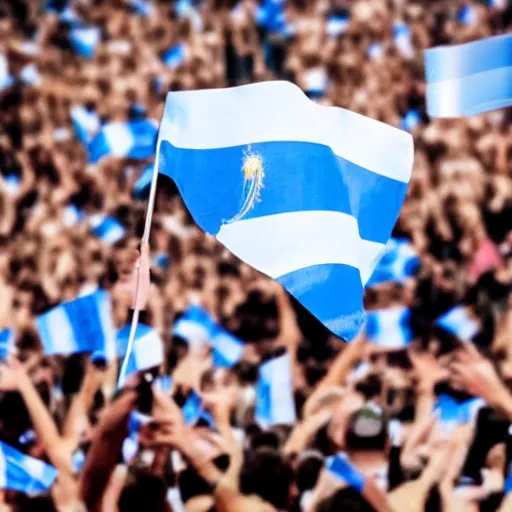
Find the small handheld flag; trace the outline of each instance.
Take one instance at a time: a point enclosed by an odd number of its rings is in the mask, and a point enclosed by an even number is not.
[[[460,45],[436,47],[425,51],[425,73],[427,85],[426,92],[427,111],[430,116],[448,118],[469,116],[512,105],[512,34],[506,34]]]
[[[89,159],[90,163],[96,163],[102,158],[106,156],[110,156],[135,159],[143,159],[151,157],[154,153],[157,133],[157,128],[155,124],[152,120],[145,119],[126,122],[114,122],[103,125],[99,131],[94,137],[89,145]]]
[[[291,362],[288,352],[281,356],[270,360],[261,365],[259,371],[259,377],[256,388],[256,403],[255,418],[258,423],[264,427],[283,424],[294,424],[296,420],[296,415],[293,391],[293,382],[292,375]]]
[[[163,343],[161,337],[155,329],[143,324],[138,324],[133,345],[132,350],[127,359],[127,364],[122,367],[123,378],[134,372],[146,370],[160,366],[163,362],[164,358],[163,353]],[[117,336],[118,356],[126,356],[130,330],[130,326],[126,326],[118,331]]]
[[[403,283],[409,278],[415,275],[420,265],[420,260],[417,254],[407,239],[390,239],[386,247],[384,254],[378,263],[366,286],[367,288],[388,282],[394,282]]]
[[[159,134],[160,171],[173,179],[194,219],[203,230],[213,235],[239,258],[279,282],[336,335],[351,340],[364,322],[363,289],[383,253],[405,197],[413,160],[413,143],[410,134],[343,109],[321,106],[311,102],[297,86],[287,82],[268,82],[227,89],[172,92],[168,94]]]
[[[405,348],[413,339],[413,334],[410,323],[410,317],[411,313],[408,308],[400,307],[396,307],[388,309],[368,312],[366,328],[366,333],[368,340],[382,347],[397,349]]]
[[[478,322],[469,316],[468,311],[462,306],[457,306],[439,317],[436,322],[436,325],[456,336],[462,341],[470,341],[480,330]]]
[[[76,52],[78,54],[88,59],[92,59],[93,58],[101,38],[101,31],[99,27],[91,26],[77,26],[70,29],[69,38],[71,45]]]
[[[30,495],[38,494],[48,491],[51,487],[56,478],[58,473],[56,469],[40,460],[26,455],[5,443],[0,440],[0,489],[12,489]]]
[[[110,361],[115,355],[115,332],[112,319],[110,296],[103,290],[99,290],[93,293],[59,305],[38,317],[36,321],[37,328],[45,353],[50,355],[59,354],[67,355],[78,352],[89,352],[102,351]]]

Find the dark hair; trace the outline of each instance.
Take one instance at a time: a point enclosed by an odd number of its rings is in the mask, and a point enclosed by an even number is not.
[[[179,473],[178,482],[181,497],[184,504],[191,499],[198,496],[211,494],[212,490],[210,484],[199,475],[194,468],[190,467]],[[226,471],[229,466],[229,457],[226,455],[222,455],[212,460],[215,465],[218,468],[222,471]]]
[[[340,490],[330,497],[321,502],[317,508],[317,512],[337,512],[341,511],[360,512],[374,512],[373,508],[357,490],[351,487],[347,487]]]
[[[301,493],[314,488],[317,482],[320,472],[324,465],[324,458],[319,454],[313,454],[305,457],[299,462],[296,471],[296,482],[299,492]]]
[[[139,475],[135,481],[124,488],[118,503],[120,512],[137,512],[141,510],[147,510],[153,512],[166,512],[166,486],[163,480],[153,475]]]
[[[19,501],[15,509],[18,512],[57,512],[56,508],[51,497],[49,496],[39,496],[30,498],[30,497],[23,496]]]
[[[268,449],[261,449],[256,451],[246,452],[240,482],[242,493],[249,495],[254,494],[271,504],[278,509],[288,509],[289,489],[293,479],[293,474],[289,465],[283,461],[280,455],[277,451]]]

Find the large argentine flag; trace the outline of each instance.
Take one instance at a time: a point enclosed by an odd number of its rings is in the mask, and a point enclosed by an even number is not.
[[[512,105],[512,34],[492,37],[469,43],[447,47],[438,47],[430,49],[425,52],[426,97],[428,114],[433,117],[452,117],[469,116]]]
[[[175,181],[191,214],[202,229],[212,234],[239,258],[278,281],[334,333],[346,339],[354,338],[364,320],[363,289],[384,250],[404,199],[413,161],[413,142],[409,134],[387,125],[339,108],[323,107],[311,102],[297,86],[286,82],[268,82],[229,89],[176,92],[168,93],[159,135],[160,171]]]
[[[26,455],[5,443],[0,441],[0,489],[12,489],[29,495],[38,494],[46,491],[53,485],[58,473],[56,469],[40,460]]]

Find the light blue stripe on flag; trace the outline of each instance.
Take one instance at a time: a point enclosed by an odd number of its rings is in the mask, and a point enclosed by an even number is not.
[[[405,239],[390,239],[387,245],[384,253],[366,286],[369,287],[392,281],[400,283],[404,283],[409,278],[415,275],[420,265],[420,259],[410,243]]]
[[[93,234],[107,244],[114,244],[121,240],[126,235],[126,229],[113,217],[100,215],[98,216],[94,216],[89,219],[91,224]]]
[[[462,341],[470,341],[480,330],[478,322],[474,319],[470,317],[464,306],[458,306],[453,308],[438,318],[435,324],[440,327],[459,338]]]
[[[5,443],[0,440],[0,489],[9,489],[18,491],[28,495],[32,495],[42,493],[49,490],[56,478],[58,473],[56,469],[40,460],[26,455]]]
[[[215,326],[214,320],[210,317],[208,313],[198,306],[190,306],[185,312],[175,323],[173,329],[173,334],[182,338],[190,344],[201,343],[201,342],[209,344],[212,333]]]
[[[144,159],[152,156],[154,152],[157,133],[157,128],[155,123],[151,120],[135,120],[127,122],[114,122],[103,125],[100,130],[91,141],[89,145],[89,162],[95,163],[105,156],[109,156],[136,159]]]
[[[204,409],[202,400],[200,396],[193,390],[192,390],[186,400],[182,408],[182,411],[185,422],[188,425],[194,425],[200,420],[204,420],[210,427],[214,427],[214,423],[212,418],[208,411]]]
[[[95,133],[100,129],[100,119],[98,115],[82,106],[76,106],[71,109],[70,115],[76,135],[77,139],[81,142],[86,145],[90,142]]]
[[[210,342],[213,349],[213,362],[215,367],[231,367],[241,360],[244,348],[243,342],[227,331],[220,326],[216,326],[210,339]]]
[[[15,347],[14,345],[16,336],[14,331],[10,329],[6,328],[0,331],[0,361],[6,360],[9,355],[14,351]]]
[[[406,347],[413,339],[413,332],[410,325],[411,313],[409,309],[404,307],[389,308],[391,309],[372,311],[368,312],[366,328],[366,333],[368,340],[382,347],[398,349]]]
[[[360,493],[362,492],[365,484],[365,480],[364,475],[353,466],[347,458],[347,456],[343,453],[339,453],[326,459],[326,468],[336,477],[355,489]]]
[[[433,117],[452,117],[469,116],[512,105],[512,34],[507,34],[460,45],[433,48],[425,51],[425,72],[427,85],[426,96],[428,114]]]
[[[102,351],[110,361],[115,355],[115,332],[112,320],[110,297],[104,290],[99,290],[93,293],[59,305],[38,317],[36,321],[36,325],[45,353],[50,355],[59,354],[67,355],[78,352],[89,352]]]
[[[135,334],[132,350],[130,354],[126,370],[124,377],[134,372],[146,370],[160,366],[163,362],[163,343],[161,338],[157,331],[149,326],[142,324],[138,324]],[[119,330],[117,334],[117,338],[118,356],[122,357],[125,355],[130,331],[130,326],[128,325]]]
[[[88,59],[92,59],[94,55],[101,38],[101,31],[99,27],[89,26],[78,26],[71,29],[69,36],[71,45],[76,53]]]
[[[474,423],[481,408],[485,405],[485,401],[479,398],[472,398],[458,403],[452,396],[441,394],[438,399],[437,403],[435,404],[433,412],[439,414],[439,420],[445,425],[452,426],[457,426],[466,425]]]
[[[327,19],[326,26],[326,33],[332,37],[336,37],[340,35],[346,31],[348,27],[351,19],[347,16],[332,16]]]
[[[293,391],[293,384],[291,362],[288,352],[286,354],[270,360],[261,365],[259,369],[259,377],[256,388],[256,398],[255,419],[261,426],[266,427],[283,424],[294,424],[296,419],[296,415]]]
[[[413,160],[413,143],[410,134],[343,109],[320,106],[310,101],[298,87],[286,82],[267,82],[238,88],[169,93],[160,129],[160,171],[175,181],[191,214],[202,229],[212,234],[239,258],[279,282],[334,333],[346,339],[352,339],[364,322],[363,289],[383,252],[404,200]]]

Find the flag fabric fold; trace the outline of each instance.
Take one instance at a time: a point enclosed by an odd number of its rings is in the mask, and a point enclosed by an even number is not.
[[[426,102],[428,114],[432,117],[442,117],[447,118],[469,116],[512,105],[512,34],[506,34],[459,45],[435,47],[425,51]]]
[[[58,473],[56,469],[40,460],[26,455],[5,443],[0,440],[0,489],[9,489],[21,492],[28,495],[40,494],[49,490],[56,478]]]
[[[168,94],[159,134],[159,171],[173,179],[197,224],[206,232],[212,234],[240,259],[279,282],[336,335],[351,340],[358,332],[364,320],[363,289],[383,253],[405,197],[413,160],[413,143],[410,134],[376,121],[340,108],[320,106],[310,101],[298,87],[288,82],[268,82],[228,89],[176,92]]]

